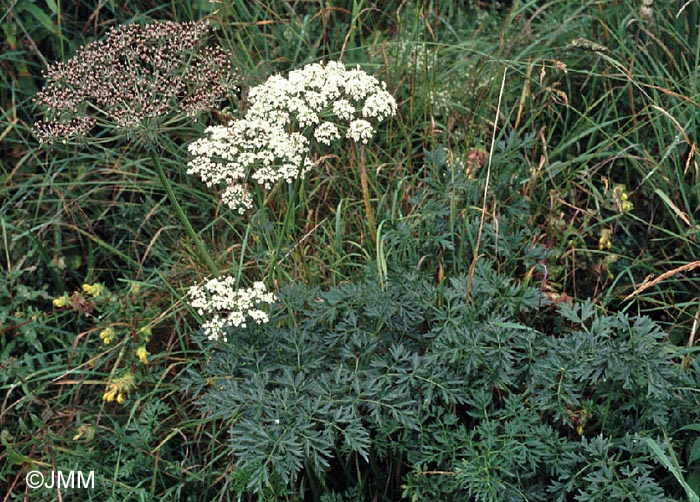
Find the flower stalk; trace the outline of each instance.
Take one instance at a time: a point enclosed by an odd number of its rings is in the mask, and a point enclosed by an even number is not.
[[[206,247],[193,228],[179,203],[170,183],[164,171],[158,155],[152,151],[151,158],[157,174],[164,188],[169,199],[177,214],[179,219],[188,235],[189,235],[198,251],[199,255],[203,259],[209,270],[215,276],[219,275],[218,268],[211,257]]]
[[[360,173],[360,178],[366,217],[372,241],[375,241],[377,236],[377,229],[374,214],[370,203],[369,192],[365,162],[365,151],[364,146],[360,146],[359,149]]]

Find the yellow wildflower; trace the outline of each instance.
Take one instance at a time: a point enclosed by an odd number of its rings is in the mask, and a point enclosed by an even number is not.
[[[83,424],[78,427],[75,436],[74,434],[73,440],[76,441],[83,439],[87,442],[91,441],[94,437],[96,430],[94,426],[90,424]]]
[[[53,305],[58,308],[61,308],[66,306],[70,304],[70,299],[67,293],[64,293],[61,297],[55,298],[53,301]]]
[[[114,335],[114,331],[112,327],[107,327],[101,331],[99,336],[102,340],[105,345],[109,345],[111,343],[113,335]]]
[[[136,353],[137,356],[144,365],[147,365],[149,361],[148,360],[147,356],[149,355],[147,351],[145,346],[141,346],[137,348]]]
[[[95,436],[95,426],[91,424],[84,424],[78,427],[77,434],[73,437],[73,441],[78,441],[79,439],[83,439],[86,441],[92,441]]]
[[[129,281],[129,287],[128,294],[135,295],[139,294],[141,287],[141,283],[140,283],[136,281]]]
[[[611,239],[612,235],[612,229],[604,229],[602,232],[598,242],[598,246],[599,250],[607,250],[611,249],[612,245]]]
[[[99,297],[103,293],[105,288],[101,283],[96,283],[92,285],[90,284],[83,284],[82,288],[85,293],[95,298]]]
[[[613,189],[613,196],[620,212],[629,212],[634,208],[633,203],[629,199],[629,195],[626,191],[625,185],[621,184],[617,184]]]
[[[116,400],[121,405],[125,399],[125,394],[135,387],[135,380],[134,375],[128,371],[123,375],[108,382],[106,391],[103,395],[103,400],[107,402],[112,402]]]

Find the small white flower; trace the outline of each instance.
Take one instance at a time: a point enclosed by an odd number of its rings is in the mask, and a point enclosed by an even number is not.
[[[355,113],[355,107],[348,100],[344,99],[339,99],[333,103],[333,112],[339,119],[344,120],[351,120]]]
[[[330,122],[324,122],[316,128],[314,132],[314,136],[318,142],[328,145],[333,141],[341,137],[337,127],[334,123]]]
[[[242,215],[248,210],[252,209],[253,205],[252,198],[249,192],[247,192],[243,186],[238,184],[228,185],[222,195],[222,201],[232,209],[235,210]]]
[[[370,138],[372,137],[374,130],[372,126],[368,121],[361,119],[351,122],[347,132],[347,137],[352,139],[357,142],[367,143]]]
[[[189,288],[190,305],[202,316],[210,316],[210,318],[201,325],[206,336],[211,339],[222,339],[226,341],[226,328],[247,328],[247,320],[251,319],[258,324],[268,323],[269,319],[268,315],[260,308],[263,303],[272,304],[275,300],[274,295],[266,290],[264,283],[260,282],[255,282],[251,288],[235,289],[235,278],[228,276],[227,277],[211,279],[202,285],[195,284]]]
[[[378,93],[370,95],[365,102],[362,113],[365,118],[376,118],[379,120],[383,120],[388,117],[395,114],[396,110],[396,101],[388,93],[384,92],[385,93]]]
[[[309,108],[305,108],[299,111],[298,115],[299,127],[303,128],[319,123],[320,119],[319,119],[318,115]]]
[[[309,108],[318,110],[324,108],[328,105],[326,97],[322,93],[310,90],[306,90],[303,94],[305,100],[308,104]]]

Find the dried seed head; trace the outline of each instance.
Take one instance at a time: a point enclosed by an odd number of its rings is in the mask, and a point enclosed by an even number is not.
[[[70,61],[54,63],[47,71],[47,83],[35,99],[46,111],[46,118],[37,122],[34,129],[40,141],[47,142],[85,136],[97,125],[124,132],[128,135],[140,135],[149,142],[154,140],[157,130],[167,123],[192,116],[214,107],[235,89],[235,74],[230,71],[230,56],[221,47],[206,45],[210,27],[204,22],[156,22],[146,25],[133,24],[111,29],[105,39],[80,48]]]

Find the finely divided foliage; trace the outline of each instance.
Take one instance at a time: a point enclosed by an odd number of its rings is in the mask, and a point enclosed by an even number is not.
[[[196,140],[188,148],[193,157],[188,166],[188,173],[197,175],[209,186],[226,184],[222,199],[227,205],[242,214],[253,205],[245,184],[248,179],[268,190],[280,179],[290,183],[308,172],[313,165],[312,156],[323,152],[323,146],[345,137],[364,144],[370,140],[376,130],[374,124],[396,114],[396,102],[386,89],[386,85],[358,68],[347,70],[342,63],[333,61],[326,64],[310,64],[299,70],[291,71],[288,76],[274,75],[263,84],[251,89],[249,96],[249,107],[244,117],[225,126],[213,126],[206,129],[206,137]]]
[[[411,500],[514,500],[669,500],[653,475],[654,461],[640,440],[662,425],[683,423],[678,410],[697,400],[688,391],[672,394],[668,389],[690,388],[695,380],[667,355],[674,350],[652,320],[622,315],[607,316],[588,303],[561,309],[570,327],[554,336],[513,320],[519,315],[534,320],[541,314],[538,289],[519,287],[512,281],[493,273],[488,264],[476,266],[473,303],[464,303],[467,276],[454,277],[448,285],[436,286],[415,271],[397,269],[382,289],[373,278],[321,292],[298,284],[281,289],[278,300],[282,306],[267,324],[240,330],[225,344],[202,343],[211,350],[209,364],[184,384],[200,398],[203,414],[232,422],[230,448],[236,459],[234,476],[243,480],[243,491],[280,494],[304,477],[326,479],[331,484],[339,466],[363,473],[357,482],[380,492],[387,484],[387,464],[401,470],[402,497]],[[348,496],[339,500],[365,500],[370,497]]]

